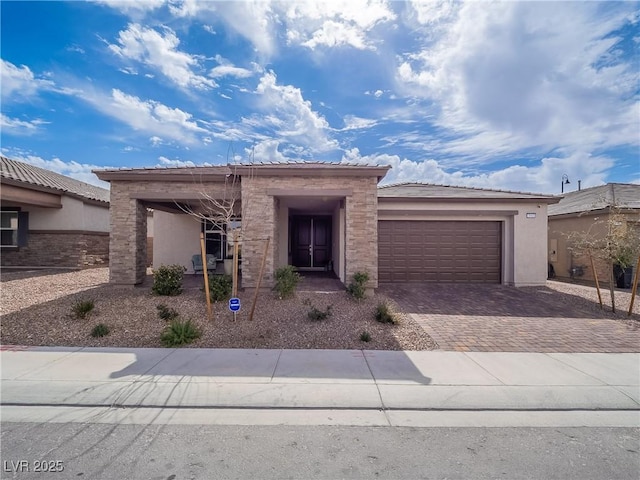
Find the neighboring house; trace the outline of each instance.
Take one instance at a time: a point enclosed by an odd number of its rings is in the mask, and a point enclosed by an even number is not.
[[[2,267],[54,267],[77,268],[108,264],[109,252],[109,191],[26,163],[0,157],[1,263]]]
[[[557,204],[549,206],[548,235],[549,264],[553,267],[555,276],[562,279],[573,279],[594,282],[594,277],[589,258],[572,252],[570,234],[590,232],[596,238],[605,236],[611,207],[619,206],[626,217],[628,228],[636,228],[640,236],[640,185],[617,183],[610,183],[605,185],[564,193],[564,197]],[[608,282],[610,277],[609,272],[610,265],[604,262],[595,260],[595,266],[599,281]]]
[[[234,222],[242,225],[242,280],[245,287],[256,286],[267,237],[271,240],[267,253],[263,286],[273,285],[274,270],[285,265],[293,265],[302,270],[331,270],[345,283],[358,271],[367,271],[370,277],[370,288],[386,282],[482,282],[522,286],[544,284],[547,276],[547,205],[559,201],[554,197],[535,194],[416,184],[377,187],[390,167],[314,162],[310,163],[257,164],[202,167],[102,170],[95,171],[99,178],[111,182],[111,211],[110,278],[113,283],[138,284],[145,277],[147,208],[154,209],[153,264],[181,264],[191,272],[191,256],[200,252],[199,239],[201,231],[205,235],[207,252],[221,259],[229,250],[229,244],[222,230],[228,226],[216,226],[184,213],[185,207],[197,210],[204,198],[229,198],[236,195],[242,205]]]

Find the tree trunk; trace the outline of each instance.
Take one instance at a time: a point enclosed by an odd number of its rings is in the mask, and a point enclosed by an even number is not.
[[[615,305],[614,286],[614,282],[615,280],[613,270],[613,264],[611,263],[609,267],[610,279],[610,292],[612,308],[612,312],[615,313],[616,311]]]

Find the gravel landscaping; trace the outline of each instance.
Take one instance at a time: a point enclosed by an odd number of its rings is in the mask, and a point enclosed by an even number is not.
[[[407,315],[399,313],[400,323],[396,325],[378,323],[374,318],[374,311],[380,302],[387,301],[397,308],[388,298],[379,294],[361,301],[355,301],[344,292],[298,292],[294,298],[281,300],[271,291],[260,295],[253,321],[249,322],[248,317],[252,297],[250,292],[238,294],[243,306],[235,322],[225,302],[214,304],[212,321],[208,320],[204,292],[197,288],[186,288],[181,295],[173,297],[151,295],[150,281],[139,287],[119,287],[108,284],[108,268],[99,268],[70,272],[49,270],[36,272],[2,272],[1,333],[2,344],[25,345],[118,347],[161,347],[160,336],[168,322],[158,317],[157,305],[162,304],[177,311],[184,320],[190,319],[202,332],[201,337],[189,346],[223,348],[304,348],[329,349],[429,350],[437,347],[422,328]],[[72,313],[74,305],[83,300],[93,300],[96,306],[86,319],[76,319]],[[325,320],[313,321],[306,315],[313,306],[324,311],[331,304],[333,314]],[[89,334],[98,323],[105,323],[111,330],[107,336],[95,338]],[[361,341],[360,336],[366,330],[371,336],[369,343]]]

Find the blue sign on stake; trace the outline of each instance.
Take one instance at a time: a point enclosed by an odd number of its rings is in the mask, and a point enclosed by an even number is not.
[[[240,299],[235,297],[230,299],[229,300],[229,310],[235,313],[239,311],[241,307]]]

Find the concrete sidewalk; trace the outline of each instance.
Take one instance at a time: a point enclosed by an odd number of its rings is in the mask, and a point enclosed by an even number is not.
[[[1,402],[3,406],[42,406],[180,408],[315,409],[405,411],[538,411],[598,410],[640,412],[640,354],[490,353],[422,351],[180,349],[142,349],[27,347],[23,350],[6,348],[1,353]]]

